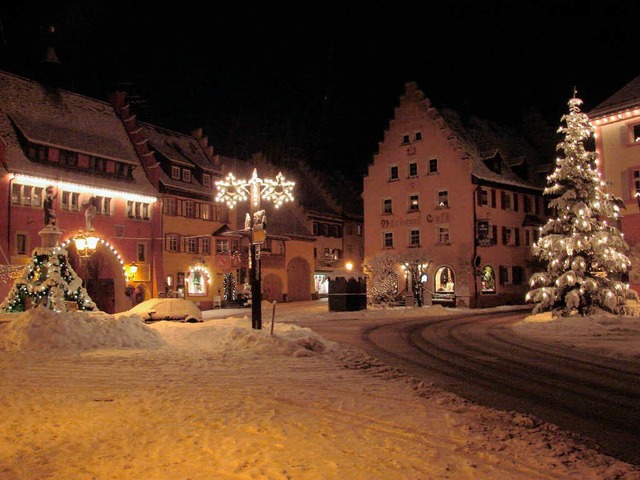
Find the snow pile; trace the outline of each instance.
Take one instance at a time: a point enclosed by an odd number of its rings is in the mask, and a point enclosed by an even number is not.
[[[323,338],[308,328],[290,324],[276,324],[272,336],[269,323],[260,330],[252,329],[250,318],[230,318],[197,324],[184,325],[171,322],[159,322],[152,327],[158,331],[171,347],[178,348],[209,350],[220,352],[236,352],[249,351],[259,355],[271,354],[295,357],[302,357],[311,356],[325,352],[334,347],[334,343]]]
[[[75,350],[79,351],[102,348],[123,348],[152,349],[160,347],[165,343],[158,332],[148,327],[139,316],[114,316],[99,312],[68,312],[63,314],[41,307],[19,314],[3,315],[3,320],[12,319],[4,326],[0,340],[0,350],[14,351]]]
[[[548,343],[553,343],[565,345],[609,357],[640,359],[640,317],[615,315],[604,312],[600,314],[589,316],[576,315],[567,317],[559,317],[553,318],[550,311],[528,316],[521,322],[512,327],[515,332],[528,338]]]

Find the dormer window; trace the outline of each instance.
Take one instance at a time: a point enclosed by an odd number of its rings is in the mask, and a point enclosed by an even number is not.
[[[211,175],[209,174],[203,174],[202,179],[203,186],[207,187],[211,187]]]
[[[180,167],[176,166],[172,166],[171,169],[171,178],[179,180],[181,177],[181,171]]]
[[[191,183],[191,171],[188,169],[184,168],[183,170],[182,168],[182,179],[184,182]]]

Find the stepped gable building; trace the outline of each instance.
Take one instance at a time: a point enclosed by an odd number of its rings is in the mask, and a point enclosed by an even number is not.
[[[424,95],[415,82],[409,82],[406,87],[363,182],[365,233],[365,260],[381,255],[401,254],[419,250],[425,252],[429,263],[426,280],[422,285],[427,297],[442,303],[476,307],[523,303],[529,277],[535,268],[530,252],[532,243],[537,240],[540,226],[546,221],[542,195],[543,187],[535,173],[542,162],[537,153],[525,140],[506,127],[443,107],[437,107]],[[399,268],[394,274],[397,295],[412,291],[411,280]]]
[[[287,181],[295,181],[294,201],[285,203],[278,208],[267,200],[261,200],[260,209],[264,210],[266,215],[266,238],[260,246],[260,263],[262,299],[276,302],[309,300],[313,299],[313,251],[315,240],[313,233],[306,227],[306,216],[297,199],[306,186],[290,170],[280,169],[260,155],[256,155],[249,161],[223,156],[218,156],[224,177],[231,172],[238,179],[249,180],[252,176],[255,168],[258,178],[274,180],[280,171]],[[236,226],[232,222],[212,234],[216,239],[216,251],[229,253],[233,267],[225,277],[224,288],[224,299],[228,302],[234,300],[234,290],[243,296],[249,294],[249,231],[245,229],[244,219],[250,212],[249,200],[236,204],[231,216],[238,219]]]
[[[4,72],[0,72],[0,160],[2,167],[0,186],[0,230],[6,233],[0,237],[0,262],[7,266],[25,265],[33,249],[40,246],[39,232],[44,226],[43,206],[46,187],[53,186],[53,209],[56,216],[55,225],[61,230],[60,241],[69,252],[70,264],[84,280],[87,291],[100,310],[110,313],[126,310],[135,302],[156,295],[159,280],[153,267],[159,262],[161,250],[155,243],[161,232],[154,229],[160,225],[156,190],[149,181],[124,127],[110,104]],[[96,251],[91,256],[81,259],[72,240],[81,230],[92,232],[101,239]],[[12,282],[4,278],[0,285],[0,295],[5,295]],[[135,276],[128,275],[128,266],[135,261],[139,268]],[[95,206],[95,215],[86,214],[89,206]],[[126,287],[135,287],[135,295],[128,295],[132,290]]]
[[[608,192],[622,199],[626,208],[621,211],[621,219],[618,225],[631,249],[632,268],[629,275],[630,287],[640,293],[640,75],[618,90],[587,113],[594,128],[596,149],[599,159],[599,167]]]

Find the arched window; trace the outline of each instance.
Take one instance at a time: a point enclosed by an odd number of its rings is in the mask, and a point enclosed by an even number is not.
[[[448,267],[444,266],[439,268],[436,272],[434,279],[435,279],[435,292],[449,292],[453,293],[455,289],[455,284],[453,271]]]
[[[482,293],[485,294],[491,294],[496,293],[495,271],[491,266],[485,265],[481,271]]]

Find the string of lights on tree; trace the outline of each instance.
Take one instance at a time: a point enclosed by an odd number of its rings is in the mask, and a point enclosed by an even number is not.
[[[23,311],[29,307],[27,300],[31,301],[31,309],[40,306],[59,312],[67,312],[67,302],[74,302],[79,310],[96,310],[96,305],[91,299],[82,284],[82,280],[68,262],[68,251],[59,246],[50,248],[37,248],[33,250],[29,263],[25,265],[20,276],[15,280],[11,290],[4,301],[0,306],[0,311],[9,313]]]
[[[546,264],[546,271],[534,273],[530,279],[530,290],[525,297],[526,301],[536,303],[533,313],[552,311],[554,316],[566,316],[577,313],[584,315],[592,314],[597,308],[616,314],[627,313],[626,301],[632,292],[626,283],[612,277],[619,277],[630,269],[631,263],[626,253],[630,250],[619,229],[609,224],[608,220],[618,220],[620,208],[625,203],[603,190],[605,185],[597,168],[598,158],[596,152],[587,150],[586,143],[595,134],[587,115],[580,111],[581,100],[575,96],[568,102],[569,112],[560,119],[567,126],[560,126],[558,132],[564,135],[564,140],[557,145],[557,150],[563,153],[556,159],[556,167],[553,173],[547,177],[547,186],[542,194],[552,197],[548,204],[555,214],[540,230],[540,239],[533,245],[532,254]]]

